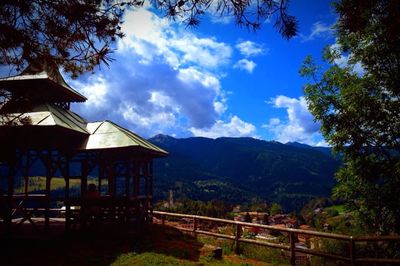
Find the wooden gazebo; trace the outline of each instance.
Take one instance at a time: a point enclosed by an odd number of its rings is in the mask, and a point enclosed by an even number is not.
[[[32,64],[18,76],[0,79],[0,89],[8,93],[10,97],[1,110],[0,119],[0,222],[7,233],[11,232],[21,224],[29,222],[36,227],[37,216],[42,218],[45,231],[49,228],[54,202],[63,203],[66,230],[70,228],[72,221],[85,226],[88,217],[83,214],[86,205],[94,205],[101,210],[99,219],[109,222],[120,222],[126,224],[149,222],[152,213],[153,173],[152,158],[167,156],[167,152],[128,130],[108,121],[89,123],[81,117],[70,110],[70,102],[83,102],[87,99],[67,85],[54,64]],[[62,177],[65,181],[65,189],[62,197],[52,195],[51,179],[55,177]],[[29,186],[32,176],[43,176],[45,180],[45,188],[39,193],[31,193]],[[88,180],[97,186],[99,197],[95,199],[87,199]],[[80,183],[79,191],[72,195],[70,183],[72,179],[78,179]],[[17,182],[20,188],[17,193],[15,189]]]

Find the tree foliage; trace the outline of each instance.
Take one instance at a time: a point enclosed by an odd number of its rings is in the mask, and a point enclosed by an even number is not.
[[[17,71],[24,67],[27,63],[38,60],[45,60],[52,61],[74,76],[90,71],[101,63],[107,64],[111,61],[112,43],[124,35],[120,27],[123,20],[123,15],[127,8],[137,8],[144,5],[144,0],[129,0],[125,1],[111,0],[89,0],[85,1],[75,0],[32,0],[28,1],[20,0],[5,0],[0,2],[0,65],[15,66]],[[190,26],[194,26],[198,24],[201,17],[208,11],[213,12],[215,16],[233,15],[237,24],[257,30],[266,19],[276,17],[275,28],[286,38],[293,37],[297,31],[297,23],[295,18],[287,13],[288,0],[267,0],[263,1],[245,0],[234,1],[227,0],[150,0],[151,4],[163,12],[167,17],[180,19]]]
[[[341,0],[334,4],[339,17],[336,25],[337,45],[325,48],[324,59],[329,65],[328,69],[323,71],[313,63],[312,58],[307,58],[300,74],[308,77],[311,82],[305,86],[305,92],[311,112],[322,125],[321,130],[327,141],[339,152],[343,153],[345,164],[337,174],[339,184],[335,190],[336,195],[346,200],[349,205],[359,216],[360,221],[372,231],[383,233],[400,232],[400,202],[397,197],[400,193],[400,29],[400,3],[395,0],[377,0],[359,1]]]

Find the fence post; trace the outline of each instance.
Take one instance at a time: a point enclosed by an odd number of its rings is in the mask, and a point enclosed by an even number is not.
[[[355,245],[354,240],[352,235],[350,238],[349,248],[350,258],[351,262],[350,260],[350,265],[353,266],[355,265]]]
[[[239,241],[241,236],[241,226],[238,224],[236,224],[235,227],[235,252],[238,256],[240,253],[240,245]]]
[[[194,217],[193,220],[193,233],[196,238],[197,235],[196,233],[198,225],[198,221],[196,217]]]
[[[295,266],[296,264],[296,259],[295,242],[295,237],[294,232],[290,231],[289,234],[290,250],[290,262],[292,266]]]
[[[165,215],[162,214],[161,217],[162,224],[164,227],[165,223]]]

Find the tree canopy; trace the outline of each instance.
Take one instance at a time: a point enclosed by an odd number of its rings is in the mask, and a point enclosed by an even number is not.
[[[87,71],[92,71],[94,67],[102,63],[108,64],[112,58],[109,56],[112,52],[111,44],[124,35],[120,27],[123,22],[123,16],[125,11],[130,8],[138,8],[144,5],[144,0],[131,0],[127,1],[109,0],[89,0],[85,1],[75,0],[32,0],[28,1],[20,0],[5,0],[0,2],[0,65],[15,66],[17,71],[22,69],[27,63],[38,60],[45,60],[52,61],[75,77]],[[288,0],[266,0],[262,1],[246,0],[233,1],[225,0],[150,0],[151,4],[170,18],[174,19],[179,18],[189,26],[196,26],[206,11],[210,11],[216,16],[232,15],[238,25],[257,30],[265,20],[275,17],[275,26],[284,38],[290,38],[297,34],[297,22],[295,18],[287,13]]]
[[[333,3],[339,17],[335,27],[338,43],[325,49],[324,59],[330,66],[324,71],[315,65],[310,57],[306,59],[300,73],[309,78],[310,83],[305,86],[305,92],[310,110],[317,120],[321,122],[321,130],[328,143],[344,155],[344,165],[337,175],[339,183],[334,192],[339,197],[345,200],[358,215],[359,220],[372,231],[381,233],[400,232],[400,202],[397,198],[400,192],[400,3],[395,0],[376,0],[360,1],[343,0]]]

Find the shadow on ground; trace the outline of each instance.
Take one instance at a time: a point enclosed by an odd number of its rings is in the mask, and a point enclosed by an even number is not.
[[[122,228],[117,229],[113,228],[101,228],[73,231],[48,238],[38,237],[30,237],[21,235],[10,237],[2,236],[0,240],[1,245],[0,250],[0,265],[111,265],[121,257],[127,256],[135,256],[144,253],[153,253],[194,262],[199,261],[201,250],[203,244],[199,242],[193,237],[188,234],[184,234],[180,231],[172,227],[157,225],[152,225],[140,230],[126,230]]]

